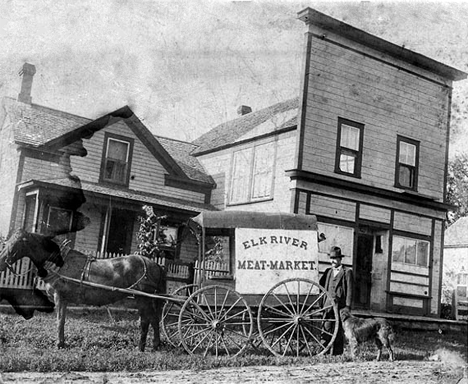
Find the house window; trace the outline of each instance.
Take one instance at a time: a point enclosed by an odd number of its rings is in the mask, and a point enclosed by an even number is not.
[[[361,173],[363,134],[364,125],[359,123],[340,118],[338,120],[338,130],[337,147],[335,165],[335,172],[355,177],[360,177]]]
[[[229,197],[230,204],[235,204],[268,199],[272,197],[273,170],[274,166],[274,142],[236,151],[233,156],[233,161],[230,192]]]
[[[397,137],[397,158],[396,165],[395,186],[401,188],[412,190],[416,190],[417,188],[419,153],[419,142],[399,136]]]
[[[55,207],[50,207],[49,210],[47,220],[47,230],[54,232],[67,232],[71,230],[73,216],[73,212],[71,210]]]
[[[106,135],[105,145],[103,157],[103,162],[101,174],[101,179],[102,181],[126,185],[128,184],[130,168],[130,163],[132,151],[133,141],[123,138]]]
[[[423,267],[428,267],[429,259],[429,242],[427,241],[397,236],[393,236],[393,254],[392,259],[394,263],[399,263],[418,266]]]

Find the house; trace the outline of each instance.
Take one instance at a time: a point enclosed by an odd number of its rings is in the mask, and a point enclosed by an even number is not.
[[[444,245],[443,276],[443,301],[447,304],[451,304],[453,315],[457,320],[468,320],[468,217],[461,217],[445,231]]]
[[[307,7],[297,15],[306,27],[302,76],[297,97],[257,111],[245,105],[239,108],[239,117],[216,127],[193,142],[198,147],[193,153],[213,178],[217,186],[212,195],[212,203],[219,209],[282,211],[316,215],[322,239],[320,243],[320,271],[328,265],[327,250],[338,244],[346,255],[343,263],[353,268],[355,279],[354,305],[357,309],[439,317],[440,311],[444,222],[449,206],[446,202],[446,182],[452,82],[467,78],[465,73],[372,35]]]
[[[143,205],[152,205],[159,215],[168,215],[163,225],[167,228],[168,243],[165,250],[166,257],[175,258],[182,224],[201,211],[215,209],[210,203],[213,180],[204,171],[198,160],[188,155],[195,145],[180,141],[154,136],[127,106],[93,120],[31,103],[31,91],[35,69],[33,65],[26,63],[21,72],[22,78],[21,91],[17,99],[3,97],[0,120],[0,179],[0,234],[5,237],[13,230],[21,227],[33,232],[46,233],[68,232],[60,236],[66,237],[74,248],[90,254],[128,254],[137,251],[138,216],[144,216]]]

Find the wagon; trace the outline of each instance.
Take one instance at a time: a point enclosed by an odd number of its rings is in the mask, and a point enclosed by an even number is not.
[[[161,324],[163,333],[171,344],[182,347],[190,354],[197,354],[221,356],[238,356],[249,346],[255,348],[266,348],[276,356],[310,356],[326,354],[330,350],[338,332],[338,310],[331,297],[318,283],[319,274],[317,225],[315,216],[278,213],[223,211],[201,213],[190,221],[189,225],[197,240],[198,250],[198,269],[192,284],[180,288],[173,293],[164,306]],[[223,258],[229,267],[226,272],[217,273],[206,267],[215,258]],[[331,320],[324,317],[330,310],[334,315]],[[328,301],[334,304],[323,306]]]

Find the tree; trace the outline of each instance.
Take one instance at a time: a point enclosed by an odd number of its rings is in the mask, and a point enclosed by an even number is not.
[[[460,154],[455,156],[448,164],[447,195],[447,202],[456,206],[456,210],[449,212],[448,219],[449,226],[450,225],[460,218],[468,215],[468,155],[464,154]]]
[[[138,249],[137,254],[153,259],[161,255],[162,251],[161,246],[162,245],[167,243],[165,232],[166,227],[161,224],[162,220],[166,219],[166,216],[160,216],[155,214],[152,206],[144,205],[143,209],[145,212],[145,216],[139,216],[140,227],[137,233],[138,245]]]

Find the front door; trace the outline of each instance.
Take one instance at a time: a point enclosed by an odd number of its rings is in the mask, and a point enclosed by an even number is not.
[[[135,219],[135,215],[133,211],[112,208],[112,213],[110,221],[107,245],[106,251],[110,253],[125,254],[129,254],[131,250],[132,237],[133,233]]]
[[[355,267],[355,276],[354,303],[354,307],[362,309],[370,309],[371,279],[373,251],[374,236],[366,234],[359,234],[357,241],[357,251]]]

